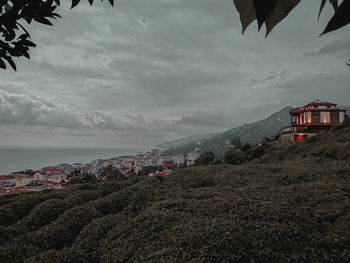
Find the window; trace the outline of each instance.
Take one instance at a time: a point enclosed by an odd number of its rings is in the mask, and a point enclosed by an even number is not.
[[[312,112],[312,123],[320,123],[320,112]]]
[[[327,105],[327,108],[331,108],[331,105]]]
[[[331,115],[330,118],[331,116],[331,121],[332,123],[337,122],[339,122],[339,112],[337,111],[332,111],[330,115]]]

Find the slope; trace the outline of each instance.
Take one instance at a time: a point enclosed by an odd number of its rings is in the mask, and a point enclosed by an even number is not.
[[[350,262],[350,167],[349,144],[350,124],[348,119],[344,126],[320,135],[303,144],[291,145],[287,144],[271,145],[266,154],[260,159],[238,166],[224,164],[180,169],[167,177],[146,178],[134,177],[123,180],[73,186],[60,190],[0,197],[0,262],[205,262]],[[333,151],[320,151],[329,149],[334,144]],[[280,154],[285,156],[278,160]]]

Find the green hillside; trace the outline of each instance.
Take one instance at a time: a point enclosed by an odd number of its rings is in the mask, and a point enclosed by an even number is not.
[[[290,111],[291,107],[286,107],[271,115],[267,118],[250,124],[245,124],[236,128],[233,128],[222,133],[217,134],[208,138],[193,141],[190,143],[185,143],[176,147],[167,150],[162,154],[167,155],[171,155],[179,153],[186,154],[191,151],[195,150],[197,148],[199,153],[203,153],[207,151],[211,151],[218,155],[223,155],[230,145],[226,144],[227,140],[229,142],[234,138],[239,137],[242,142],[246,142],[253,143],[260,141],[265,137],[269,137],[279,133],[280,128],[287,126],[290,122]]]
[[[350,125],[349,120],[344,126],[309,139],[306,143],[294,144],[282,143],[269,145],[263,157],[241,165],[220,164],[180,169],[166,177],[133,177],[123,180],[70,186],[66,189],[0,197],[0,262],[194,262],[350,262]]]

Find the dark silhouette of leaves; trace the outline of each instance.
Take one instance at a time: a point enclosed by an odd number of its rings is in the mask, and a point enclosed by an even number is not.
[[[233,0],[236,8],[239,13],[242,26],[242,32],[244,32],[249,25],[255,20],[257,20],[259,30],[265,22],[266,28],[266,36],[270,33],[272,29],[288,15],[302,0],[264,0],[266,1],[258,0]],[[350,0],[344,0],[340,5],[338,0],[327,0],[333,7],[336,12],[329,22],[322,34],[324,34],[338,29],[350,23]],[[318,18],[322,12],[327,1],[325,0],[321,0],[321,3]]]
[[[253,2],[255,9],[256,16],[258,23],[259,31],[261,27],[270,13],[272,12],[276,5],[277,4],[277,0],[267,0],[263,1],[259,0],[253,0]]]
[[[51,19],[62,18],[59,14],[55,12],[56,8],[61,4],[60,0],[0,0],[0,68],[7,69],[5,61],[16,71],[16,66],[13,60],[14,57],[25,57],[30,60],[29,49],[37,46],[31,40],[30,34],[25,27],[24,24],[30,25],[32,21],[51,26],[53,25]],[[72,8],[79,4],[80,0],[72,0]],[[113,0],[108,0],[113,7]],[[93,0],[88,0],[90,4],[93,4]]]
[[[322,33],[321,35],[338,29],[350,23],[350,0],[344,0],[337,9],[335,13],[331,19],[328,23],[325,29]]]

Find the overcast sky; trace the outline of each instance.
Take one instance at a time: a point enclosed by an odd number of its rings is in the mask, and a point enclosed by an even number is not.
[[[54,22],[53,28],[35,23],[29,27],[32,39],[38,46],[31,51],[31,60],[21,59],[17,64],[18,72],[0,70],[0,145],[125,146],[153,146],[164,141],[189,135],[225,130],[246,123],[261,119],[286,106],[302,106],[315,99],[322,99],[345,105],[350,105],[350,70],[345,64],[345,60],[350,58],[350,26],[318,38],[332,14],[331,8],[327,7],[317,23],[317,16],[320,0],[304,1],[265,39],[265,31],[257,32],[257,24],[252,24],[243,36],[238,15],[231,0],[118,0],[114,9],[106,2],[97,2],[91,7],[84,1],[71,11],[68,0],[57,10],[63,18]]]

